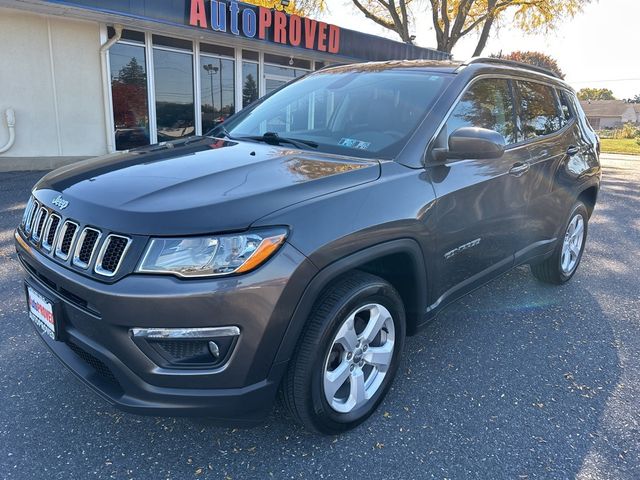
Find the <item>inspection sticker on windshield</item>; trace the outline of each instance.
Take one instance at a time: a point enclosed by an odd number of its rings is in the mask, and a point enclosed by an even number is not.
[[[370,142],[366,142],[355,139],[346,138],[342,138],[339,142],[339,145],[351,148],[366,150],[371,146]]]

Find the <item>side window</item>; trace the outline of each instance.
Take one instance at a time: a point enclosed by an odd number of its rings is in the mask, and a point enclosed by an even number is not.
[[[483,79],[474,83],[465,93],[447,121],[446,128],[447,136],[462,127],[476,127],[494,130],[503,135],[508,145],[516,142],[516,131],[514,121],[514,110],[510,87],[507,79]]]
[[[553,133],[561,129],[563,125],[555,95],[553,88],[545,85],[532,82],[517,81],[520,104],[520,113],[522,133],[525,139],[530,139]]]
[[[573,117],[573,114],[570,105],[569,95],[566,91],[562,90],[556,90],[559,98],[561,111],[561,117],[563,126],[570,122]]]

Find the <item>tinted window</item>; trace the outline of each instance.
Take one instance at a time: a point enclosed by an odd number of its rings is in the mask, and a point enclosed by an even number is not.
[[[570,105],[569,95],[566,91],[560,90],[556,90],[559,96],[563,125],[568,123],[573,117]]]
[[[141,46],[136,46],[118,43],[111,48],[109,54],[111,73],[111,82],[116,146],[116,150],[124,150],[149,144],[149,120],[147,100],[147,75],[145,61],[145,48]]]
[[[258,64],[250,62],[242,62],[242,85],[243,107],[245,107],[254,101],[258,99]]]
[[[235,112],[235,61],[228,59],[223,59],[201,55],[201,100],[202,130],[206,132]]]
[[[562,128],[563,123],[560,116],[554,90],[550,87],[539,83],[517,81],[520,100],[520,113],[522,133],[525,139],[530,139],[538,136],[547,135],[555,132]]]
[[[484,79],[476,82],[468,89],[452,113],[446,125],[447,135],[451,135],[455,130],[464,127],[478,127],[497,131],[504,136],[507,144],[516,143],[513,104],[508,81],[504,79]]]
[[[154,49],[154,67],[156,96],[157,130],[159,142],[172,140],[195,134],[194,94],[193,87],[193,61],[192,54]]]

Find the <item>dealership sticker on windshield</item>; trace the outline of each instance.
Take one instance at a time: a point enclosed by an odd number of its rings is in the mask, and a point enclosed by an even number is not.
[[[341,146],[363,150],[367,150],[370,146],[370,142],[366,142],[355,139],[346,138],[342,138],[339,142],[340,147]]]

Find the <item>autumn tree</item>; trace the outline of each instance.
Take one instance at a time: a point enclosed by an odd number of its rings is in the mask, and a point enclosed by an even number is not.
[[[410,34],[410,26],[411,20],[410,7],[413,0],[352,0],[355,7],[363,13],[365,17],[383,27],[393,31],[398,34],[403,42],[408,43],[412,43],[415,37]]]
[[[374,22],[397,33],[404,42],[411,42],[411,11],[426,8],[431,17],[436,36],[436,43],[439,50],[450,53],[461,38],[472,33],[479,34],[474,56],[479,56],[484,49],[492,29],[502,23],[508,23],[527,33],[551,31],[561,25],[563,21],[577,15],[590,0],[372,0],[352,0],[355,6]]]
[[[606,88],[583,88],[577,92],[578,98],[581,100],[616,100],[615,96],[611,90]]]
[[[291,0],[287,1],[277,0],[242,0],[249,4],[265,7],[266,8],[284,11],[289,14],[296,14],[309,16],[323,12],[326,8],[325,0]]]
[[[516,51],[505,55],[503,53],[491,55],[492,57],[515,61],[528,64],[535,66],[544,68],[557,74],[561,78],[566,78],[555,59],[541,52],[531,51]]]

